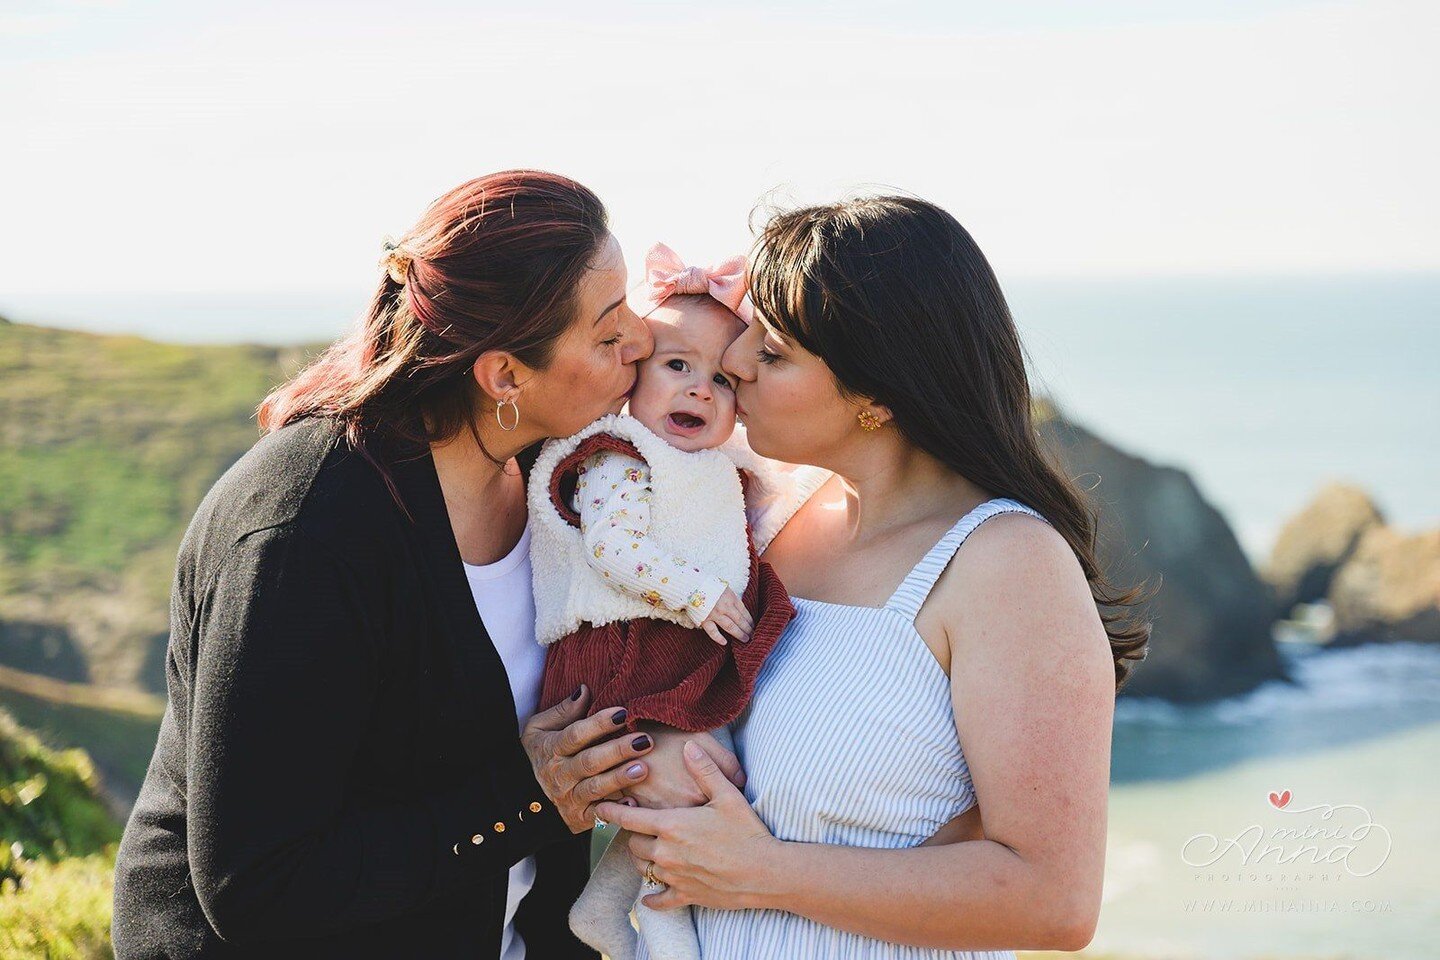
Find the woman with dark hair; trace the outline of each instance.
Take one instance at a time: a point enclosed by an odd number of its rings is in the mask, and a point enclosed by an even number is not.
[[[359,328],[265,400],[259,414],[266,435],[220,479],[202,502],[181,546],[173,592],[167,661],[168,709],[117,859],[113,935],[118,958],[594,957],[568,930],[565,915],[585,881],[594,803],[646,779],[650,738],[625,734],[623,709],[592,710],[585,688],[534,717],[545,650],[535,643],[524,474],[540,440],[566,436],[624,404],[651,335],[626,304],[625,265],[598,197],[568,177],[514,170],[469,181],[436,201],[410,233],[387,247],[381,283]],[[715,748],[718,761],[735,771],[734,756]]]
[[[1079,950],[1093,935],[1101,898],[1113,696],[1147,643],[1148,626],[1129,615],[1140,593],[1114,591],[1095,564],[1095,518],[1078,489],[1042,452],[1035,433],[1021,344],[995,276],[969,234],[945,211],[912,197],[875,197],[779,214],[763,230],[750,268],[756,323],[728,349],[724,368],[738,378],[737,405],[757,454],[827,468],[835,474],[801,506],[764,553],[791,593],[797,612],[758,676],[753,701],[733,730],[747,778],[743,795],[702,752],[683,748],[709,803],[693,809],[649,810],[602,802],[599,814],[636,833],[631,855],[669,889],[649,899],[656,908],[693,904],[703,957],[1009,958],[1013,949]]]

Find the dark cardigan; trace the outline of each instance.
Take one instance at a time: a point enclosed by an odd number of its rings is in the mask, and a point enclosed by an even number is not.
[[[376,468],[350,449],[330,421],[296,423],[262,439],[217,482],[198,509],[181,546],[173,592],[166,668],[169,699],[148,773],[118,851],[113,936],[118,960],[149,958],[493,958],[499,955],[509,866],[536,854],[537,880],[515,920],[532,960],[597,956],[570,934],[565,915],[586,879],[589,834],[573,835],[539,786],[521,746],[507,674],[473,603],[429,450],[407,460],[385,458],[413,521],[400,510]]]

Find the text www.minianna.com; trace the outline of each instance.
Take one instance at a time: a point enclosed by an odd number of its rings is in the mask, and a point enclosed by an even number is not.
[[[1394,911],[1388,900],[1356,899],[1315,899],[1241,898],[1186,899],[1182,904],[1186,913],[1335,913],[1348,912],[1385,914]]]

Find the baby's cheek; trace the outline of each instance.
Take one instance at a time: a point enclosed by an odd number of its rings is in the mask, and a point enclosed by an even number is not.
[[[717,416],[714,426],[714,434],[713,441],[716,445],[723,443],[733,435],[736,423],[735,408],[733,398],[727,402],[717,403]]]
[[[657,397],[657,391],[647,385],[646,379],[642,374],[629,401],[629,414],[648,426],[667,412],[661,399]]]

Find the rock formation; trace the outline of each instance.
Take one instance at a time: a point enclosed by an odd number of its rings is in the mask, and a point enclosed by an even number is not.
[[[1378,508],[1364,491],[1352,485],[1334,482],[1324,487],[1304,509],[1283,526],[1263,575],[1274,591],[1277,611],[1283,615],[1299,603],[1312,603],[1326,598],[1336,573],[1352,555],[1367,532],[1383,526],[1384,520]]]
[[[1154,625],[1147,659],[1137,666],[1125,694],[1194,701],[1238,694],[1284,674],[1271,633],[1273,606],[1268,591],[1251,566],[1225,518],[1204,498],[1186,472],[1129,455],[1055,414],[1042,419],[1041,434],[1055,448],[1071,476],[1088,490],[1099,511],[1099,562],[1119,589],[1147,580],[1159,587],[1147,609]]]
[[[1389,527],[1376,527],[1366,532],[1350,557],[1335,576],[1328,598],[1335,613],[1336,636],[1332,644],[1347,644],[1402,640],[1440,642],[1440,529],[1411,535]]]

